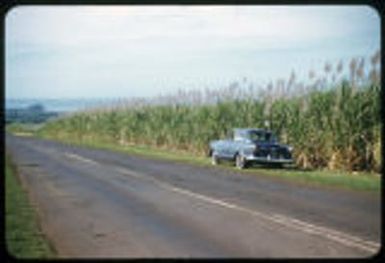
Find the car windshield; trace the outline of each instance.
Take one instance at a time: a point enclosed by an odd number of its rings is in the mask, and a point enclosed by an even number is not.
[[[249,132],[249,136],[250,140],[254,141],[258,141],[267,142],[273,141],[273,137],[271,133],[269,132],[259,131],[253,130]]]

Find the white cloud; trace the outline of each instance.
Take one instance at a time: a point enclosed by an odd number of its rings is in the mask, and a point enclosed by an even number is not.
[[[12,42],[24,42],[33,44],[69,46],[73,47],[85,45],[94,42],[125,41],[133,39],[161,37],[178,38],[216,37],[223,38],[255,37],[276,39],[278,41],[294,41],[298,42],[321,39],[346,34],[347,25],[351,22],[345,17],[338,17],[339,13],[343,14],[344,8],[332,7],[280,7],[268,8],[261,6],[240,6],[236,7],[226,6],[132,6],[123,7],[117,6],[63,7],[26,7],[15,8],[7,17],[7,39]]]

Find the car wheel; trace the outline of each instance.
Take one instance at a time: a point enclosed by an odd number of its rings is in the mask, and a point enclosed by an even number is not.
[[[284,168],[283,164],[281,163],[277,163],[272,166],[275,168],[280,169]]]
[[[212,165],[218,165],[220,162],[218,156],[215,152],[212,152],[211,157],[211,161]]]
[[[237,154],[235,160],[235,165],[238,169],[242,169],[246,168],[247,164],[247,162],[244,156],[243,156],[239,154]]]

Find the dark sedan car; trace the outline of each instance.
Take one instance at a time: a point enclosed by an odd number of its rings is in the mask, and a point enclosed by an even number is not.
[[[233,129],[231,137],[227,139],[211,141],[209,154],[211,157],[214,165],[218,164],[220,160],[226,159],[235,161],[236,167],[242,169],[253,163],[260,163],[281,165],[288,164],[293,162],[292,155],[292,147],[278,143],[274,134],[270,131],[262,129],[247,128],[245,129]]]

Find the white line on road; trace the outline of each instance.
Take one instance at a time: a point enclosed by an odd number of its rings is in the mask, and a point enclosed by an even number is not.
[[[92,164],[96,165],[100,164],[99,163],[90,159],[85,158],[79,155],[66,152],[65,155],[70,158],[73,159],[78,160],[83,162]]]
[[[270,221],[311,234],[317,235],[350,247],[358,248],[370,252],[377,253],[381,245],[377,242],[367,241],[357,237],[328,228],[314,225],[304,221],[278,214],[271,214],[271,215],[253,210],[234,204],[230,203],[214,198],[193,192],[182,188],[176,187],[161,180],[119,167],[120,168],[115,169],[121,173],[143,179],[149,179],[163,188],[207,202],[216,205],[239,211]]]
[[[115,167],[115,171],[116,170],[121,173],[131,176],[138,178],[144,179],[143,178],[144,176],[132,171],[133,172],[128,172],[128,170],[123,168],[117,167]]]

